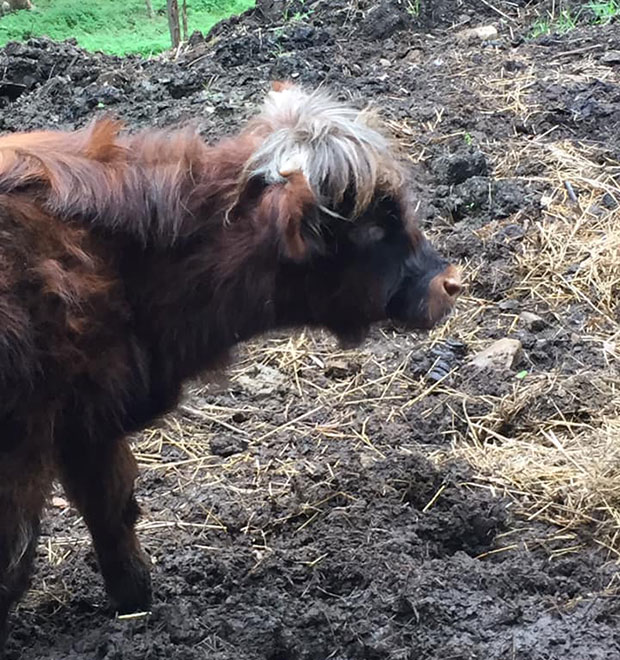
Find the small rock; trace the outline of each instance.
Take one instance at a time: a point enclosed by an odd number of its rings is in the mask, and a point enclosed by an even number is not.
[[[382,57],[379,61],[379,62],[382,66],[387,67],[391,66],[391,61],[387,59],[383,58]]]
[[[519,316],[520,320],[524,322],[528,328],[533,331],[538,331],[544,328],[546,324],[543,318],[534,313],[526,311],[523,311]]]
[[[512,368],[517,362],[521,354],[522,348],[521,342],[516,339],[504,338],[497,341],[487,348],[473,356],[471,363],[475,366],[481,368]]]
[[[244,452],[248,446],[248,442],[241,438],[221,435],[218,435],[211,438],[210,443],[211,454],[223,457],[227,457],[235,454]]]
[[[470,28],[463,30],[456,35],[457,41],[464,43],[475,41],[482,41],[494,39],[498,36],[498,32],[496,28],[490,24],[486,26],[481,26],[474,28]]]
[[[424,55],[424,51],[419,48],[413,48],[408,51],[403,58],[403,61],[409,63],[418,63],[422,61]]]
[[[603,205],[608,209],[616,209],[619,205],[618,201],[614,197],[613,195],[608,192],[603,195],[602,200]]]
[[[369,468],[377,464],[378,460],[377,456],[373,454],[364,453],[360,455],[360,462],[363,468]]]
[[[252,370],[238,377],[237,381],[244,389],[256,396],[268,396],[277,391],[286,389],[287,385],[287,380],[286,376],[276,369],[265,365],[257,364]]]
[[[602,56],[600,61],[604,64],[611,65],[620,65],[620,51],[609,51]]]
[[[516,224],[508,224],[503,226],[501,230],[495,234],[495,237],[501,240],[509,239],[510,240],[514,240],[522,238],[524,235],[526,230],[522,225]]]
[[[349,361],[334,359],[327,362],[326,364],[324,373],[327,378],[336,379],[341,379],[346,378],[354,374],[359,372],[360,368],[358,364]]]
[[[519,306],[519,301],[512,299],[507,299],[498,303],[498,308],[503,311],[511,311],[516,310]]]

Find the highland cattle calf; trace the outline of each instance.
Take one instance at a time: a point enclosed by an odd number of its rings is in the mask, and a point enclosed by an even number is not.
[[[403,165],[369,114],[341,105],[323,92],[310,92],[288,84],[277,84],[267,97],[260,113],[237,135],[210,147],[193,131],[150,130],[123,136],[118,123],[102,119],[77,132],[34,132],[0,137],[0,626],[5,630],[8,611],[28,585],[41,511],[54,479],[59,479],[89,527],[104,582],[114,607],[122,613],[149,609],[151,597],[149,570],[133,528],[139,512],[133,492],[137,466],[125,438],[175,406],[183,383],[219,363],[233,345],[272,328],[324,327],[346,342],[361,342],[370,325],[390,318],[411,328],[432,328],[451,309],[460,289],[458,273],[435,252],[416,225]]]

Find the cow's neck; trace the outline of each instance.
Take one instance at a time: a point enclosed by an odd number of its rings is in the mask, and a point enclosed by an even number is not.
[[[239,228],[220,226],[219,231],[209,232],[186,243],[163,249],[150,249],[129,257],[124,267],[124,277],[135,319],[136,331],[140,339],[147,344],[159,363],[159,368],[171,379],[186,379],[219,364],[234,345],[273,328],[276,321],[274,304],[278,264],[277,241],[266,232],[264,236],[247,235]]]

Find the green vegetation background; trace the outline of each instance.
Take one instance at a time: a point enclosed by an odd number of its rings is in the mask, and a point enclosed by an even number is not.
[[[0,47],[10,41],[21,41],[32,37],[46,36],[58,41],[75,37],[80,45],[88,50],[120,55],[134,53],[145,55],[155,54],[171,47],[166,14],[166,0],[152,0],[155,17],[148,18],[145,0],[33,0],[36,8],[30,11],[19,11],[0,18]],[[188,28],[190,35],[194,30],[207,31],[217,22],[231,15],[241,13],[254,4],[253,0],[187,0]]]

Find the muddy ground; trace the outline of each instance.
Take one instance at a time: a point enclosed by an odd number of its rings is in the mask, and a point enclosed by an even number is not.
[[[557,3],[473,0],[411,3],[306,1],[224,22],[171,59],[114,58],[39,39],[0,50],[0,131],[80,126],[103,111],[123,118],[130,127],[195,122],[209,140],[230,132],[253,112],[272,78],[329,85],[341,98],[377,106],[409,156],[417,176],[425,228],[447,255],[465,265],[469,290],[449,323],[427,337],[379,327],[360,351],[342,351],[322,332],[267,337],[241,348],[229,381],[192,385],[182,410],[135,439],[142,470],[138,495],[144,511],[139,533],[154,564],[155,605],[150,616],[117,620],[108,610],[84,526],[58,490],[44,521],[33,588],[15,614],[7,655],[12,660],[212,659],[217,660],[612,660],[620,657],[620,606],[614,519],[574,494],[582,482],[567,472],[560,449],[552,472],[539,472],[538,458],[517,469],[519,460],[556,453],[555,438],[584,442],[574,450],[601,455],[601,475],[617,474],[617,453],[602,449],[601,434],[613,424],[618,364],[613,342],[618,333],[617,288],[601,286],[606,267],[580,289],[581,247],[552,253],[553,236],[575,218],[612,227],[620,195],[620,30],[617,24],[591,26],[587,15],[573,31],[530,38],[532,24]],[[522,356],[509,368],[473,369],[467,357],[505,335],[522,341]],[[496,25],[496,38],[468,41],[456,36],[466,27]],[[517,448],[511,460],[484,465],[480,458]],[[563,172],[582,172],[567,189]],[[589,496],[603,490],[601,484],[587,483]]]

